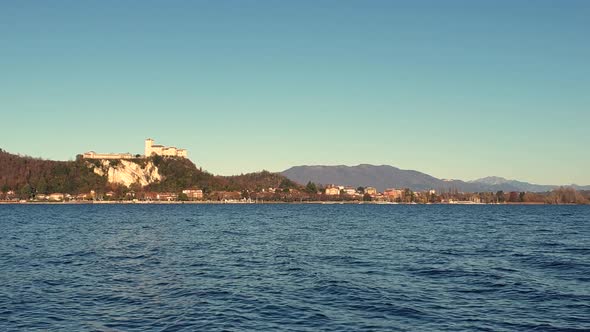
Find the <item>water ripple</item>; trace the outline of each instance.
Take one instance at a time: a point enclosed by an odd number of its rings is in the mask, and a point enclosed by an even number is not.
[[[569,206],[441,206],[315,205],[214,205],[0,206],[0,331],[277,331],[585,331],[590,330],[590,207]]]

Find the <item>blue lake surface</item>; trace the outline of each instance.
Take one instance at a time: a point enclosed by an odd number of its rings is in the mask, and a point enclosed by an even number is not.
[[[590,206],[465,206],[337,205],[0,205],[0,331],[387,331],[590,331]]]

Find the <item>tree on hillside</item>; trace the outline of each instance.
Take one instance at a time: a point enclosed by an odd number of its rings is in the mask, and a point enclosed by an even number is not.
[[[497,191],[496,196],[496,200],[498,203],[502,203],[505,202],[505,196],[503,191]]]
[[[284,178],[279,185],[279,188],[283,189],[287,188],[285,189],[297,188],[297,184],[294,182],[286,178]]]
[[[47,183],[44,177],[41,177],[38,181],[36,187],[36,193],[41,194],[46,194],[47,192]]]
[[[19,192],[19,197],[22,199],[29,199],[32,197],[33,193],[33,189],[28,183],[22,187]]]
[[[316,184],[310,181],[309,181],[306,186],[305,191],[306,192],[310,194],[316,194],[318,190]]]

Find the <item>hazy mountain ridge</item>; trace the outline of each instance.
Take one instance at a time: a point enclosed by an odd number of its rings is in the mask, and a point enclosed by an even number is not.
[[[472,181],[452,180],[439,179],[428,174],[413,170],[405,170],[387,165],[375,165],[362,164],[355,166],[347,166],[343,165],[331,166],[318,165],[308,166],[294,166],[280,173],[296,182],[304,184],[310,181],[320,184],[336,184],[356,187],[361,186],[372,186],[381,191],[387,188],[409,188],[413,190],[422,190],[433,189],[441,191],[454,190],[468,192],[501,191],[520,191],[543,192],[559,187],[555,185],[540,185],[497,177],[488,177]],[[572,185],[577,189],[590,190],[590,186],[580,186]]]
[[[376,188],[381,191],[387,188],[394,188],[405,187],[415,190],[425,190],[434,188],[438,190],[449,189],[456,189],[464,191],[472,191],[477,185],[455,180],[442,180],[421,172],[413,170],[404,170],[388,165],[374,165],[363,164],[356,166],[347,166],[343,165],[333,166],[323,166],[319,165],[311,166],[294,166],[280,173],[296,182],[304,184],[310,181],[321,184],[337,184],[356,187],[361,186],[371,186]]]
[[[522,191],[539,192],[543,192],[552,190],[561,186],[565,186],[572,187],[578,190],[590,190],[590,186],[582,186],[574,184],[562,185],[548,185],[534,184],[526,182],[515,180],[510,180],[502,177],[494,176],[487,177],[470,181],[468,182],[470,183],[494,186],[500,187],[511,188],[510,191]]]

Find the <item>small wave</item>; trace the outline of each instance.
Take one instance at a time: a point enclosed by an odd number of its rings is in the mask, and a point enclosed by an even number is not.
[[[357,331],[556,330],[576,330],[588,326],[590,267],[587,236],[589,224],[578,220],[590,220],[590,210],[574,210],[552,208],[496,206],[479,209],[442,206],[413,207],[351,206],[326,206],[296,205],[259,206],[244,209],[238,206],[185,206],[180,207],[128,206],[52,207],[51,215],[39,213],[32,215],[24,207],[18,216],[0,208],[0,222],[3,227],[0,266],[0,317],[0,331],[27,330],[100,331],[255,330],[266,331]]]

